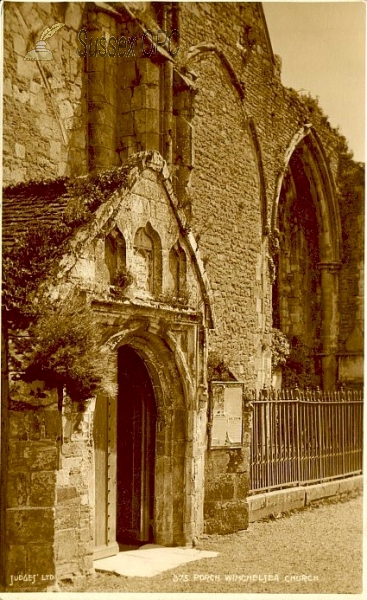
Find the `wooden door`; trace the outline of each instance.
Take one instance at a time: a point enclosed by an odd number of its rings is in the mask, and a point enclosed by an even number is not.
[[[117,399],[98,394],[96,402],[94,421],[94,451],[95,473],[95,546],[94,555],[96,559],[114,555],[120,550],[116,540],[116,409]]]
[[[153,527],[154,511],[154,471],[156,411],[154,393],[152,383],[144,362],[134,350],[128,346],[122,346],[118,352],[118,387],[116,451],[117,457],[116,492],[116,538],[119,543],[132,543],[153,541],[154,535]]]
[[[108,489],[108,415],[108,406],[104,397],[98,396],[96,403],[94,421],[94,449],[95,471],[95,544],[96,548],[101,548],[107,545],[108,541],[107,531],[108,527],[108,517],[107,513],[108,499],[107,495]]]

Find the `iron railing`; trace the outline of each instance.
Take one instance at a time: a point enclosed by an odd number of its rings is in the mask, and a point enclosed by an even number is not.
[[[363,417],[363,391],[345,390],[324,393],[319,390],[300,390],[296,389],[277,392],[263,389],[258,396],[254,393],[248,393],[248,400],[253,404],[250,479],[250,493],[255,493],[331,480],[362,473]]]

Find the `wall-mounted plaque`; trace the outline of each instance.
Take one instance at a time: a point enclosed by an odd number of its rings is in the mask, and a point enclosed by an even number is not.
[[[239,382],[211,382],[211,400],[212,404],[211,409],[212,424],[211,431],[211,447],[227,447],[240,446],[242,442],[243,418],[243,383]]]

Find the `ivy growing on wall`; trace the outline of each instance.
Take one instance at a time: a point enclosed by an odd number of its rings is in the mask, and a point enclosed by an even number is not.
[[[69,201],[64,216],[64,222],[74,229],[79,226],[86,224],[95,212],[111,195],[116,190],[126,184],[128,169],[127,167],[121,167],[105,171],[97,175],[89,175],[77,179],[71,180],[68,185]]]
[[[109,198],[114,191],[126,183],[127,171],[126,166],[104,172],[99,175],[90,175],[72,180],[65,179],[52,182],[33,183],[28,185],[22,184],[7,189],[8,195],[40,193],[37,189],[41,185],[43,194],[47,193],[51,196],[57,194],[67,197],[67,206],[58,223],[45,223],[41,221],[31,225],[25,234],[18,239],[13,247],[4,250],[3,257],[3,304],[9,321],[16,327],[24,327],[28,320],[38,318],[37,296],[42,292],[42,284],[56,272],[58,262],[68,249],[68,241],[77,228],[88,223],[99,206]]]
[[[290,341],[290,352],[282,371],[282,381],[283,387],[290,388],[296,386],[300,388],[314,388],[320,385],[320,375],[314,351],[303,343],[298,337],[294,336]]]
[[[290,353],[290,345],[289,341],[287,337],[281,330],[276,328],[271,328],[271,341],[272,363],[272,371],[276,370],[276,369],[285,365],[288,357]]]
[[[317,363],[315,352],[305,344],[296,336],[289,338],[280,330],[276,328],[272,328],[271,333],[272,373],[277,369],[281,368],[282,374],[282,387],[289,388],[297,387],[302,388],[314,388],[320,385],[320,375]]]
[[[42,289],[42,285],[52,273],[54,264],[63,254],[67,247],[66,242],[71,233],[70,228],[61,223],[60,225],[41,224],[31,226],[26,234],[19,239],[17,244],[9,250],[5,250],[3,257],[3,307],[7,320],[11,326],[17,329],[24,329],[28,323],[37,320],[40,310],[39,299]]]
[[[226,362],[217,352],[213,351],[209,351],[207,367],[208,371],[208,381],[235,381],[236,379],[230,370],[229,366]]]
[[[45,301],[41,302],[38,318],[30,324],[26,335],[15,339],[16,350],[22,354],[22,378],[26,381],[40,380],[45,382],[48,387],[62,387],[73,401],[81,403],[92,396],[100,389],[108,393],[113,392],[113,384],[110,374],[109,367],[111,358],[107,349],[102,346],[102,332],[95,320],[91,309],[86,303],[84,296],[75,292],[62,301],[57,301],[51,304]]]
[[[113,285],[110,286],[110,292],[115,295],[119,296],[124,294],[126,291],[132,284],[134,280],[133,274],[131,272],[126,266],[121,266],[118,270],[114,278]]]
[[[5,250],[3,257],[3,317],[15,335],[16,351],[22,355],[22,377],[27,380],[40,379],[50,386],[62,385],[73,400],[82,401],[94,394],[97,388],[109,388],[108,364],[109,360],[107,354],[101,351],[100,333],[84,297],[77,293],[62,301],[51,301],[48,296],[48,288],[55,280],[59,261],[69,248],[69,241],[76,229],[88,223],[99,206],[110,197],[112,193],[126,182],[127,171],[125,167],[105,172],[98,176],[92,175],[76,180],[58,180],[54,182],[28,184],[28,194],[32,194],[30,188],[40,186],[50,194],[66,195],[68,200],[66,209],[57,224],[39,222],[30,226],[25,234],[21,236],[11,248]],[[8,195],[27,194],[27,184],[7,189]]]

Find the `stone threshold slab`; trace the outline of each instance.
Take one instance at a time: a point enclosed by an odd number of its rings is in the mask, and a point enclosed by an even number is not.
[[[217,552],[207,551],[201,551],[193,548],[177,547],[165,547],[151,544],[147,544],[138,549],[134,550],[120,552],[114,556],[94,561],[94,567],[96,571],[105,571],[128,577],[152,577],[168,570],[173,569],[189,562],[200,560],[204,558],[214,558],[219,555]]]

